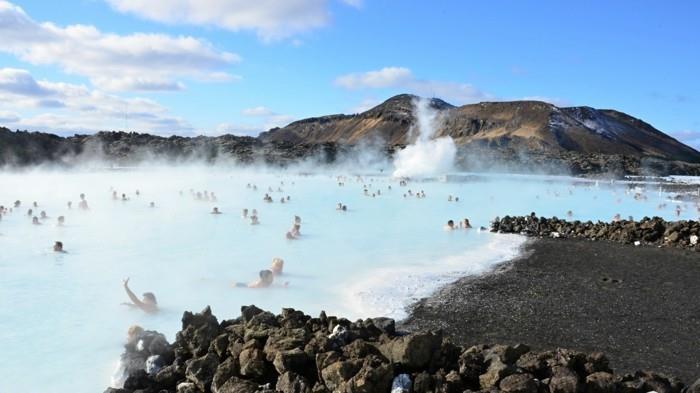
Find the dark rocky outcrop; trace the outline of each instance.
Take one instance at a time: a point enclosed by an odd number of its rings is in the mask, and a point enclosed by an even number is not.
[[[314,318],[292,309],[284,309],[279,316],[251,306],[242,308],[242,317],[218,322],[209,308],[197,314],[186,312],[183,317],[183,325],[172,347],[176,357],[155,374],[134,369],[123,389],[108,388],[107,393],[141,393],[172,392],[185,393],[280,392],[287,393],[358,392],[367,393],[396,391],[421,393],[479,391],[518,393],[645,393],[652,390],[662,393],[683,393],[686,386],[675,378],[644,371],[623,375],[613,374],[604,355],[597,353],[588,354],[564,349],[536,352],[524,345],[481,345],[465,348],[453,345],[438,332],[400,334],[387,319],[351,321],[323,314]]]
[[[497,218],[491,223],[491,231],[501,233],[516,233],[534,237],[572,238],[579,239],[611,241],[621,243],[639,245],[673,247],[691,250],[700,251],[700,222],[691,220],[683,221],[667,221],[658,217],[649,218],[645,217],[639,221],[629,220],[621,220],[609,222],[575,221],[567,221],[556,217],[550,218],[538,217],[533,213],[528,216],[521,216]]]

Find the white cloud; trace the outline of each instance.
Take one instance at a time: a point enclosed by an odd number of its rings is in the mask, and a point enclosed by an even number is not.
[[[130,13],[146,19],[167,23],[178,23],[196,25],[210,25],[232,31],[249,30],[253,31],[262,39],[266,41],[285,38],[326,25],[330,19],[326,0],[225,0],[105,0],[116,10],[123,13]],[[344,0],[349,4],[358,3],[358,0]]]
[[[97,87],[104,90],[182,90],[183,85],[179,78],[189,78],[201,80],[222,80],[227,74],[224,70],[241,59],[236,54],[215,49],[210,43],[190,36],[172,36],[161,34],[136,33],[123,35],[102,32],[93,26],[83,25],[58,26],[50,22],[40,23],[33,20],[19,7],[11,3],[0,0],[0,51],[12,54],[24,61],[37,65],[57,65],[68,73],[87,77]]]
[[[493,99],[491,95],[485,93],[469,84],[450,82],[417,79],[409,69],[404,67],[386,67],[379,70],[342,75],[335,79],[335,85],[350,90],[392,88],[428,97],[438,97],[456,104],[470,103]]]
[[[412,73],[408,68],[400,67],[386,67],[379,70],[360,73],[353,73],[341,76],[335,79],[335,85],[348,89],[382,88],[395,87],[400,87],[412,83],[415,79]]]
[[[269,116],[273,115],[273,111],[270,109],[266,107],[262,106],[258,106],[256,107],[243,109],[241,112],[244,116],[258,117],[261,116]]]
[[[127,129],[169,135],[176,133],[191,133],[194,129],[187,121],[170,113],[167,108],[150,99],[140,98],[125,98],[81,85],[37,80],[26,70],[7,68],[0,68],[0,106],[14,112],[0,112],[0,122],[13,123],[13,127],[20,127],[35,130],[49,131],[62,133],[91,132],[102,130]]]
[[[241,136],[256,136],[261,132],[266,131],[272,128],[285,126],[296,119],[292,116],[276,113],[270,109],[264,106],[256,106],[258,107],[246,108],[241,111],[242,115],[256,119],[253,123],[242,123],[240,124],[228,122],[222,123],[217,126],[213,132],[207,132],[211,135],[231,134]]]
[[[19,115],[13,112],[7,111],[0,111],[0,126],[18,122],[20,119]]]

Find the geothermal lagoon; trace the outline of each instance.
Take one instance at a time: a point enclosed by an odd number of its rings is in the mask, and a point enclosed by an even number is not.
[[[695,204],[677,201],[653,184],[644,186],[560,177],[451,174],[403,184],[380,169],[359,173],[316,173],[189,166],[169,169],[154,167],[1,173],[0,203],[9,209],[19,199],[22,206],[1,217],[0,235],[0,343],[6,360],[0,370],[7,391],[32,391],[36,380],[46,381],[51,391],[95,392],[110,383],[129,326],[136,324],[165,333],[173,341],[183,310],[198,311],[209,305],[218,316],[236,316],[241,306],[251,304],[274,311],[290,306],[312,314],[322,312],[354,318],[377,316],[404,318],[411,303],[464,275],[484,273],[516,255],[525,237],[494,234],[480,229],[496,216],[530,214],[564,217],[575,220],[609,220],[618,213],[624,218],[658,215],[668,219],[696,219],[699,213]],[[154,292],[161,311],[152,315],[120,305],[128,300],[121,283],[127,276],[135,293]],[[285,260],[284,275],[277,277],[273,287],[265,289],[233,288],[231,283],[254,281],[261,269],[267,269],[275,256]],[[458,221],[468,217],[473,229],[444,230],[447,219]],[[301,217],[301,236],[293,241],[285,237],[296,215]],[[259,226],[240,216],[243,208],[258,209]],[[53,242],[61,240],[67,253],[54,253]],[[216,201],[196,198],[205,191],[216,194]],[[79,209],[80,193],[85,194],[89,210]],[[35,226],[31,219],[44,211],[48,217]],[[347,206],[347,211],[335,210],[338,202]],[[65,225],[57,225],[57,216],[65,216]],[[262,201],[267,192],[274,202]],[[222,214],[209,214],[217,206]]]

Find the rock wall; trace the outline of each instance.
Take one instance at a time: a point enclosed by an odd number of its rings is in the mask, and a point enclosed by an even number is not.
[[[611,222],[573,221],[567,221],[556,217],[550,218],[538,217],[533,213],[528,216],[506,216],[502,218],[497,217],[491,224],[491,231],[501,233],[516,233],[534,237],[571,238],[593,240],[604,240],[627,244],[672,247],[700,251],[700,222],[691,220],[685,221],[667,221],[658,217],[649,218],[645,217],[640,221],[620,220]]]
[[[242,317],[219,322],[208,307],[199,314],[184,312],[181,329],[173,345],[174,361],[161,367],[135,371],[127,378],[123,389],[108,388],[105,393],[166,392],[189,393],[275,392],[294,393],[328,392],[365,393],[380,392],[405,393],[482,391],[516,393],[646,393],[650,391],[661,393],[700,393],[700,382],[688,389],[677,379],[645,371],[627,375],[614,375],[605,356],[600,353],[587,354],[563,349],[535,353],[526,346],[482,345],[466,348],[453,345],[438,332],[403,334],[395,331],[393,320],[385,318],[352,321],[323,314],[314,318],[292,309],[284,309],[279,316],[252,306],[242,307]]]

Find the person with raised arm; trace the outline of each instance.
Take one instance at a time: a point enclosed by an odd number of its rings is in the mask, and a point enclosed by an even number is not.
[[[156,298],[154,294],[150,292],[143,293],[142,298],[143,299],[139,299],[128,286],[129,278],[123,279],[123,285],[126,292],[132,303],[121,303],[124,305],[134,308],[138,308],[147,313],[154,313],[158,311],[158,308]]]

